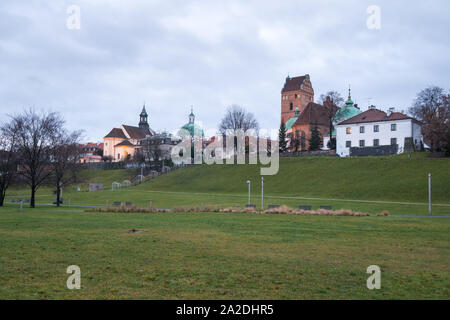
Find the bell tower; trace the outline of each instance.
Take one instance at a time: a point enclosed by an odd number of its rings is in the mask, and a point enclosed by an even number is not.
[[[305,74],[304,76],[299,76],[291,78],[290,76],[287,76],[286,80],[281,92],[281,121],[285,123],[289,119],[295,116],[295,109],[298,108],[301,114],[309,103],[314,101],[314,91],[311,82],[309,74]]]
[[[145,108],[145,104],[144,102],[143,108],[140,114],[140,117],[139,128],[147,130],[149,130],[148,117],[148,115]]]

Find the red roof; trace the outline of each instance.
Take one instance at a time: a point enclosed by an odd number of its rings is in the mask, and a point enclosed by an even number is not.
[[[288,78],[287,77],[286,82],[282,90],[282,92],[291,91],[300,90],[301,86],[303,83],[306,77],[307,76],[299,76],[297,77],[292,78]]]
[[[330,121],[328,115],[328,109],[322,105],[314,103],[315,102],[310,102],[301,114],[293,125],[293,126],[305,124],[321,125],[328,126]]]
[[[404,120],[410,119],[416,122],[418,122],[417,120],[411,117],[400,112],[392,112],[389,116],[386,112],[376,109],[370,109],[363,112],[353,117],[343,121],[339,123],[339,125],[344,124],[353,124],[371,122],[387,121]]]
[[[123,125],[123,127],[129,135],[130,137],[130,139],[137,139],[135,140],[144,139],[147,135],[151,135],[150,131],[139,127],[130,126],[126,125]]]
[[[106,138],[117,138],[126,139],[126,137],[121,129],[117,128],[113,128],[105,137]]]

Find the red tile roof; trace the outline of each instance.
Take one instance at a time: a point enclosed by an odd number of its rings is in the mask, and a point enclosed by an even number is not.
[[[330,121],[327,114],[327,108],[322,105],[314,103],[315,102],[310,102],[301,114],[293,125],[294,126],[298,125],[307,124],[321,125],[328,126]]]
[[[150,131],[148,130],[143,129],[139,127],[129,126],[127,125],[123,125],[123,127],[129,135],[130,137],[130,139],[135,139],[137,140],[145,138],[147,135],[151,135]]]
[[[363,112],[353,117],[343,121],[339,123],[339,125],[344,124],[353,124],[371,122],[388,121],[403,120],[410,119],[416,122],[418,122],[417,120],[411,117],[400,112],[393,112],[388,116],[386,112],[376,109],[370,109]]]
[[[117,138],[126,139],[126,137],[121,129],[117,128],[113,128],[105,137],[106,138]]]
[[[296,77],[287,79],[285,84],[282,90],[282,92],[299,90],[304,81],[306,77],[307,76],[300,76]]]

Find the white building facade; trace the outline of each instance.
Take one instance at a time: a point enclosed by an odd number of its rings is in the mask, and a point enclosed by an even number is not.
[[[423,146],[423,137],[421,131],[421,123],[415,119],[398,112],[389,112],[388,114],[380,110],[374,109],[370,109],[362,113],[344,121],[339,123],[336,127],[336,152],[338,156],[344,157],[362,154],[369,155],[384,154],[381,152],[388,152],[400,154],[411,149],[418,150]]]

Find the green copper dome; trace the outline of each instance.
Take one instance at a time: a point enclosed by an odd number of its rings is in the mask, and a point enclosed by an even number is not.
[[[344,107],[337,111],[334,120],[340,122],[355,116],[362,112],[359,108],[355,107],[353,102],[351,98],[351,93],[349,88],[349,95]]]
[[[298,107],[295,110],[295,114],[294,116],[287,120],[285,124],[286,130],[291,130],[293,125],[297,120],[300,114],[300,111]]]
[[[180,129],[185,130],[192,136],[204,136],[204,133],[201,127],[194,123],[187,123]],[[183,136],[183,132],[179,131],[179,136]]]
[[[199,136],[203,137],[204,133],[201,127],[196,124],[195,123],[195,116],[193,112],[193,108],[191,106],[191,112],[189,115],[189,122],[183,126],[182,127],[178,133],[179,136],[182,137],[186,134],[186,130],[188,132],[190,136]],[[183,132],[184,129],[185,131]]]

